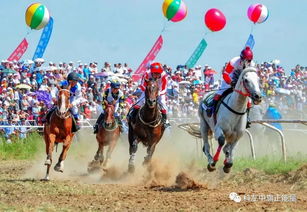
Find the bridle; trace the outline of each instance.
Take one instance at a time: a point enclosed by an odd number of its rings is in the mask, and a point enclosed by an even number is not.
[[[60,111],[59,105],[58,104],[56,110],[56,114],[59,118],[64,119],[66,119],[70,117],[71,115],[69,112],[67,115],[67,113],[70,108],[68,106],[62,114]],[[64,91],[69,93],[70,95],[70,91],[66,89],[62,89],[58,92]]]
[[[242,90],[234,89],[234,92],[236,92],[241,95],[246,97],[250,97],[251,96],[250,92],[245,83],[243,79],[241,78],[244,76],[241,76],[239,79],[242,79],[240,80],[241,82],[239,83],[242,83],[244,88],[246,91],[246,92],[245,94]],[[222,100],[221,103],[222,104],[230,111],[235,114],[238,115],[245,115],[243,114],[247,113],[247,109],[245,112],[238,112],[234,110],[230,107]],[[250,72],[257,72],[253,70],[248,70],[250,71],[245,71],[244,74]],[[241,74],[242,75],[242,72]]]
[[[160,125],[161,124],[162,116],[160,112],[158,116],[157,116],[155,120],[148,122],[144,121],[144,119],[142,117],[142,112],[144,108],[145,105],[143,105],[140,109],[139,113],[138,114],[139,119],[142,123],[143,124],[149,127],[154,128]],[[150,108],[150,103],[152,103],[157,104],[157,100],[158,96],[153,100],[150,100],[149,97],[146,97],[146,103]],[[155,82],[157,81],[153,80],[152,79],[153,83],[157,83]],[[146,89],[148,89],[147,87]]]
[[[114,121],[113,121],[111,126],[113,127],[109,128],[106,124],[106,121],[103,122],[103,126],[106,131],[114,131],[118,126],[118,124],[116,120],[115,121],[115,117],[114,117]],[[108,105],[107,107],[112,107]],[[114,116],[114,112],[113,111],[113,116]],[[113,124],[114,123],[116,124]]]

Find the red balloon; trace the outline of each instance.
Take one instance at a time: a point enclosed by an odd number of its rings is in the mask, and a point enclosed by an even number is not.
[[[207,27],[212,31],[219,31],[223,29],[226,24],[226,18],[223,13],[220,10],[213,8],[209,10],[208,10],[205,15],[204,20]]]

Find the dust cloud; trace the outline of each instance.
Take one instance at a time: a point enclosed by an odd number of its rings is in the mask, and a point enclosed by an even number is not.
[[[163,137],[157,146],[151,164],[147,166],[142,165],[146,152],[146,148],[140,142],[136,155],[135,174],[128,174],[129,147],[127,135],[124,133],[118,141],[107,167],[95,173],[91,174],[87,172],[88,165],[93,159],[98,147],[95,136],[91,130],[82,129],[75,138],[65,161],[65,168],[63,173],[54,172],[53,168],[57,161],[62,149],[61,143],[59,144],[58,151],[53,153],[53,163],[50,172],[50,176],[51,180],[72,180],[84,183],[93,184],[121,184],[155,186],[178,186],[180,181],[186,181],[188,186],[199,185],[212,187],[216,186],[219,182],[228,177],[220,169],[213,173],[208,173],[206,169],[207,161],[202,151],[202,140],[194,138],[173,124],[172,127],[166,130]],[[281,146],[278,135],[273,132],[255,130],[251,130],[254,137],[254,141],[256,157],[268,155],[282,157],[281,152]],[[293,125],[284,125],[284,131],[288,156],[295,155],[299,152],[302,154],[307,154],[306,131],[302,130],[293,130]],[[44,178],[46,170],[44,163],[46,157],[44,149],[41,149],[39,154],[33,162],[33,166],[29,168],[23,177],[39,179]],[[251,151],[248,137],[244,135],[237,145],[234,153],[236,157],[251,157]],[[214,142],[213,151],[217,146],[217,142]],[[222,154],[221,161],[225,155]]]

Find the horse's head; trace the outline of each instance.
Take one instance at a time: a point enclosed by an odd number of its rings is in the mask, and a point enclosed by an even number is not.
[[[149,107],[150,108],[154,108],[156,106],[157,102],[158,95],[159,91],[158,81],[153,80],[149,80],[151,81],[148,81],[145,92],[146,102],[146,103]]]
[[[58,113],[61,118],[64,118],[66,114],[69,109],[69,105],[70,91],[66,89],[61,89],[58,93],[58,98],[57,105]]]
[[[241,94],[248,96],[250,96],[250,97],[255,105],[260,104],[262,100],[262,98],[259,83],[259,78],[256,69],[252,67],[247,67],[249,68],[244,69],[241,74],[235,90],[241,90]],[[245,92],[243,90],[244,88]],[[243,84],[243,89],[242,87]]]
[[[115,113],[115,109],[114,105],[110,104],[108,104],[105,109],[105,113],[104,122],[106,126],[107,127],[111,127],[115,120],[114,113]]]

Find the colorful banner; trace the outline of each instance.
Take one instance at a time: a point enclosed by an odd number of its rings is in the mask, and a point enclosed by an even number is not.
[[[28,43],[25,37],[22,41],[14,51],[9,57],[7,60],[9,61],[13,61],[14,60],[19,61],[20,59],[26,51],[28,47]]]
[[[253,36],[254,35],[250,34],[248,39],[245,45],[245,46],[249,46],[252,50],[255,44],[255,41]]]
[[[207,43],[203,38],[201,41],[189,59],[186,63],[185,65],[189,68],[193,68],[203,53],[206,47],[207,47]]]
[[[143,61],[136,71],[134,73],[132,77],[133,82],[134,81],[138,81],[141,78],[143,73],[146,71],[146,67],[153,61],[162,47],[163,43],[163,39],[162,35],[160,35],[152,48]]]
[[[37,58],[42,58],[49,41],[52,33],[53,27],[53,19],[51,16],[50,19],[48,23],[44,28],[40,38],[40,40],[37,46],[36,50],[32,59],[33,61]]]

